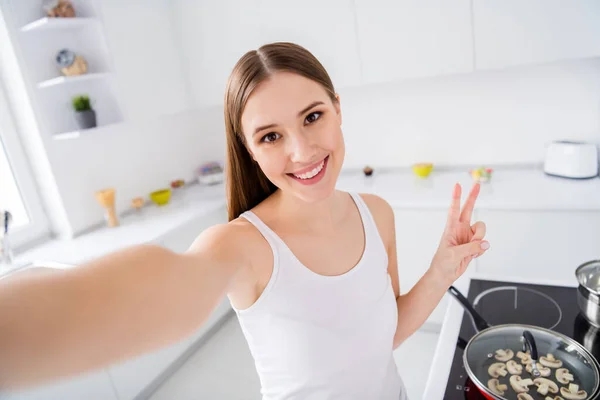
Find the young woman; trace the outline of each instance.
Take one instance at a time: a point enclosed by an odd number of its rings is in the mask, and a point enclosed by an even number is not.
[[[334,189],[345,156],[340,100],[325,69],[305,48],[289,43],[274,43],[246,53],[232,70],[225,97],[225,119],[227,139],[227,182],[229,222],[203,231],[185,254],[176,254],[159,246],[141,245],[110,254],[75,269],[54,274],[0,280],[0,376],[7,387],[18,387],[98,368],[176,342],[196,331],[226,294],[230,298],[256,363],[264,399],[407,399],[391,352],[422,325],[450,286],[465,270],[471,260],[488,249],[483,222],[469,223],[480,186],[474,186],[461,212],[461,187],[454,186],[446,227],[428,271],[410,292],[400,296],[393,211],[386,201],[372,194],[348,193]]]

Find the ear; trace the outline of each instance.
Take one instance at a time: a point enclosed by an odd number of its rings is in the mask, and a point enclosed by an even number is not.
[[[337,101],[334,104],[335,109],[338,117],[340,126],[342,125],[342,120],[341,105],[340,98],[339,94],[336,93],[336,97],[335,95]]]

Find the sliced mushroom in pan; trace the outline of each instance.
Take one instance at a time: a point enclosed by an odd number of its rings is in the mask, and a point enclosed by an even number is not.
[[[521,363],[524,365],[526,365],[532,362],[531,356],[530,356],[529,352],[525,353],[520,351],[517,353],[517,357],[521,359]]]
[[[510,349],[505,349],[507,350],[502,349],[498,349],[495,353],[496,353],[495,358],[499,361],[505,362],[513,358],[514,356],[514,352]]]
[[[583,390],[579,390],[579,386],[574,384],[570,384],[568,389],[564,387],[561,387],[560,391],[562,396],[566,399],[571,400],[581,400],[586,398],[587,396],[587,392]]]
[[[547,367],[554,368],[560,368],[562,365],[562,361],[555,359],[554,355],[549,353],[546,357],[542,356],[539,360],[541,364]]]
[[[537,392],[543,395],[550,393],[554,394],[558,393],[559,389],[557,384],[553,381],[545,378],[537,378],[533,380],[534,383],[538,388]]]
[[[562,397],[558,396],[552,397],[548,396],[544,399],[547,400],[565,400]]]
[[[508,387],[506,384],[500,384],[499,380],[494,378],[495,379],[490,379],[488,382],[488,388],[494,393],[498,395],[503,396]]]
[[[536,366],[542,377],[549,377],[552,373],[551,369],[547,367],[545,367],[541,364],[538,362]],[[533,368],[533,362],[526,364],[526,371],[531,374],[532,374]]]
[[[564,368],[560,368],[556,370],[556,378],[558,382],[565,385],[574,380],[574,379],[573,375],[569,373],[568,369]]]
[[[518,375],[522,374],[523,366],[519,364],[515,361],[514,360],[510,360],[506,363],[506,367],[509,373],[513,375]]]
[[[494,363],[488,368],[488,372],[491,377],[496,378],[500,377],[501,376],[503,377],[507,375],[506,366],[506,364],[502,363]]]
[[[535,400],[529,394],[525,393],[521,393],[517,395],[517,399],[520,400]]]
[[[518,375],[512,375],[509,381],[511,386],[516,393],[521,393],[528,392],[529,390],[528,386],[532,385],[535,383],[530,379],[523,379]]]

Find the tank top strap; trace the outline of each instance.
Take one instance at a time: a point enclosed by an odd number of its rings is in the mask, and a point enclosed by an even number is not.
[[[371,212],[366,203],[363,199],[358,193],[354,192],[349,192],[358,208],[363,224],[365,237],[367,243],[371,242],[371,243],[382,246],[385,254],[387,260],[387,252],[386,247],[380,234],[374,218]]]
[[[243,217],[255,226],[266,240],[272,249],[274,256],[277,256],[278,241],[278,237],[258,216],[249,210],[239,215]]]

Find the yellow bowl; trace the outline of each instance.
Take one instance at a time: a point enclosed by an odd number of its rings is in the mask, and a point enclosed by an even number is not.
[[[418,176],[423,178],[428,176],[432,170],[433,168],[433,164],[429,163],[420,163],[418,164],[414,164],[412,167],[414,173]]]
[[[150,193],[150,197],[152,201],[156,204],[160,206],[165,205],[169,202],[171,195],[171,190],[169,189],[162,189],[164,190],[160,190]]]

